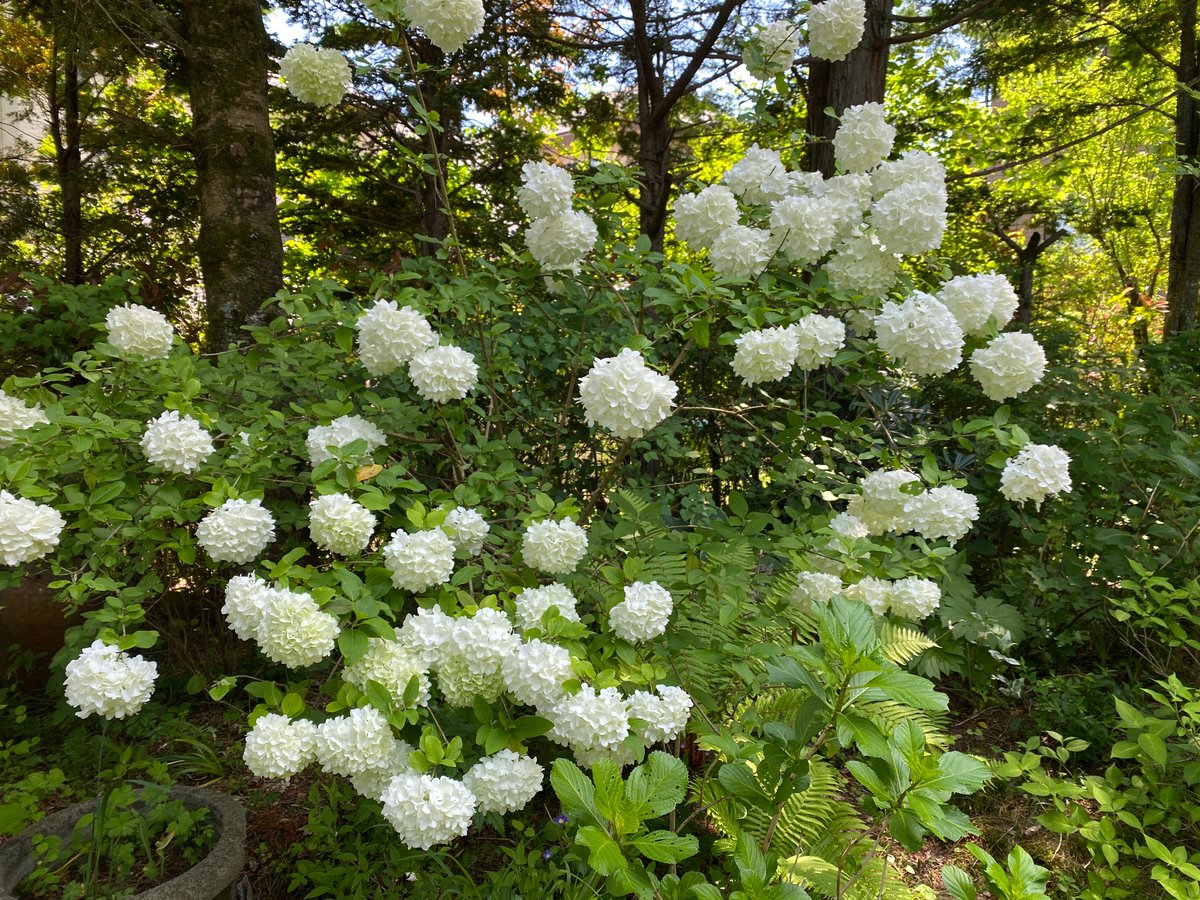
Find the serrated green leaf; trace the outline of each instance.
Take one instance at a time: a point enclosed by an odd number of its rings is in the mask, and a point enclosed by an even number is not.
[[[698,839],[691,835],[678,835],[665,830],[656,830],[633,838],[629,843],[645,857],[659,863],[675,864],[698,853]]]
[[[585,825],[578,830],[575,840],[577,844],[589,849],[588,863],[594,870],[603,875],[608,876],[627,868],[628,864],[618,844],[603,828],[595,825]]]
[[[595,789],[591,780],[572,761],[560,757],[552,763],[550,780],[551,785],[565,812],[576,819],[594,825],[603,826],[604,822],[597,810],[594,797]]]

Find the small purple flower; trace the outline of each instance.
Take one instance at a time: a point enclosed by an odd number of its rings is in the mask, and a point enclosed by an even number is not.
[[[546,848],[542,853],[542,857],[544,861],[550,860],[553,854],[553,848]]]
[[[569,817],[565,814],[561,814],[554,816],[552,821],[556,824],[560,825],[564,825],[569,821]]]

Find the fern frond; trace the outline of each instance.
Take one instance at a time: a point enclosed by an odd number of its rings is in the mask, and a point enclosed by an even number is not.
[[[947,714],[919,710],[905,704],[890,700],[859,703],[854,709],[873,721],[886,735],[893,733],[905,720],[911,720],[920,726],[925,735],[927,743],[933,747],[944,749],[949,747],[953,739],[945,733]]]
[[[822,857],[806,855],[793,857],[780,862],[777,876],[783,880],[804,885],[816,896],[849,900],[876,900],[881,897],[891,900],[911,900],[915,895],[903,882],[898,872],[879,857],[873,857],[862,863],[858,872],[852,874],[844,871],[838,876],[838,867]]]
[[[880,633],[881,650],[887,659],[897,665],[903,665],[916,657],[921,653],[938,647],[937,643],[916,629],[911,627],[885,622],[882,626]]]

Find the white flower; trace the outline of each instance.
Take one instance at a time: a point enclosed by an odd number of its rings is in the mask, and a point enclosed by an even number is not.
[[[886,121],[883,103],[870,102],[852,106],[843,111],[840,124],[833,139],[836,163],[846,172],[866,172],[880,165],[890,155],[897,129]]]
[[[838,575],[819,572],[802,572],[797,575],[796,584],[788,597],[791,602],[803,607],[813,604],[827,603],[833,596],[842,592],[843,582]]]
[[[833,517],[828,526],[832,532],[842,538],[851,541],[869,536],[870,532],[865,522],[859,517],[848,511],[844,511]]]
[[[609,613],[609,628],[619,637],[632,643],[639,643],[659,636],[665,632],[673,607],[673,600],[669,592],[655,581],[649,582],[635,582],[624,587],[624,600],[614,606]]]
[[[248,769],[256,776],[267,778],[289,778],[305,768],[315,758],[315,741],[316,727],[308,720],[293,720],[284,715],[272,713],[260,716],[246,736],[243,757]]]
[[[470,708],[478,698],[490,703],[496,701],[505,690],[505,683],[499,667],[494,670],[486,672],[478,672],[471,669],[463,658],[450,654],[442,658],[437,673],[437,683],[446,705],[463,708]]]
[[[362,458],[368,457],[376,449],[386,444],[386,437],[378,427],[357,415],[344,415],[335,419],[327,426],[317,426],[310,429],[306,437],[306,448],[311,462],[314,466],[333,457],[333,450],[345,447],[357,440],[364,440],[367,444]]]
[[[822,266],[832,290],[841,292],[860,293],[869,296],[882,296],[892,287],[900,271],[900,259],[878,243],[868,230],[850,236],[837,247],[833,256]]]
[[[994,273],[955,277],[943,285],[937,297],[951,312],[967,335],[975,336],[987,331],[989,320],[994,319],[997,329],[1003,329],[1011,320],[1017,309],[1019,301],[1013,288],[1006,278]]]
[[[761,148],[755,143],[746,151],[745,155],[724,174],[723,179],[731,191],[749,205],[771,205],[778,202],[788,195],[790,188],[789,175],[777,151]]]
[[[0,449],[8,446],[14,442],[17,432],[48,421],[40,405],[30,406],[0,389]]]
[[[922,182],[937,186],[945,191],[945,169],[938,157],[925,151],[909,150],[902,154],[900,158],[884,162],[871,172],[871,185],[873,194],[878,197],[903,184],[913,182]]]
[[[547,708],[565,695],[564,683],[576,677],[572,668],[570,652],[565,648],[535,639],[520,644],[504,657],[501,668],[505,689],[523,704],[539,708]]]
[[[748,385],[764,382],[779,381],[787,376],[795,363],[798,351],[797,333],[794,329],[776,326],[743,334],[735,341],[736,349],[732,362],[733,371]]]
[[[883,579],[870,576],[863,578],[858,582],[843,589],[843,595],[848,599],[861,601],[869,607],[875,615],[881,616],[889,609],[891,583]]]
[[[383,376],[410,362],[415,355],[438,344],[437,334],[424,316],[411,306],[399,306],[392,300],[379,300],[356,321],[358,355],[363,365],[372,376]]]
[[[65,692],[67,703],[76,709],[78,718],[86,718],[95,713],[109,720],[136,714],[151,696],[157,674],[157,664],[136,655],[131,655],[97,639],[65,667]]]
[[[808,314],[789,327],[796,334],[797,346],[796,363],[801,370],[811,371],[833,360],[845,342],[845,327],[841,320],[816,314]]]
[[[772,234],[780,241],[780,248],[790,261],[804,265],[814,264],[832,250],[848,207],[838,198],[799,195],[786,197],[773,207],[769,220]],[[858,211],[856,217],[862,214]]]
[[[433,347],[418,354],[410,361],[409,376],[419,395],[426,400],[438,403],[464,399],[477,382],[478,367],[472,354],[456,346],[448,345]]]
[[[481,33],[484,22],[484,11],[482,0],[405,0],[404,13],[413,25],[424,30],[431,41],[445,53],[453,53],[460,49],[467,41]]]
[[[838,224],[838,238],[845,238],[854,233],[863,216],[872,203],[872,177],[863,173],[849,173],[835,176],[816,185],[815,195],[834,206],[834,217]]]
[[[275,522],[269,511],[262,507],[259,499],[248,501],[240,499],[230,499],[211,512],[197,525],[196,540],[214,562],[224,561],[243,564],[255,559],[275,537]]]
[[[394,777],[400,774],[409,774],[413,772],[409,759],[414,748],[404,741],[395,738],[387,758],[379,765],[368,768],[350,777],[353,787],[362,797],[379,802],[383,792]]]
[[[454,625],[454,619],[447,615],[439,607],[435,606],[427,609],[421,607],[413,614],[407,616],[397,632],[398,640],[418,658],[426,669],[432,669],[438,665],[448,644]]]
[[[865,0],[825,0],[810,8],[807,21],[808,27],[808,42],[810,54],[815,57],[832,61],[842,61],[862,40],[865,29],[865,19],[866,13]]]
[[[1038,509],[1047,496],[1070,491],[1072,486],[1069,471],[1070,457],[1060,448],[1054,445],[1031,444],[1026,445],[1016,456],[1007,461],[1001,477],[1001,495],[1014,502],[1022,503],[1032,499]]]
[[[435,845],[448,842],[467,833],[476,808],[476,797],[464,784],[449,778],[403,772],[395,776],[381,794],[384,817],[392,824],[403,843],[412,849],[426,850]]]
[[[906,369],[918,376],[944,375],[954,369],[962,359],[963,332],[952,313],[933,296],[922,292],[916,292],[902,303],[892,301],[886,302],[875,320],[878,346],[887,354],[903,364]]]
[[[477,807],[480,812],[494,812],[503,814],[517,811],[525,807],[541,789],[544,771],[537,761],[527,756],[521,756],[511,750],[504,749],[492,756],[482,759],[463,775],[463,785],[477,797]]]
[[[174,328],[162,314],[139,305],[127,304],[111,309],[106,317],[107,339],[123,356],[128,358],[159,359],[168,357],[174,336]]]
[[[269,659],[291,668],[300,668],[320,662],[332,653],[340,629],[336,617],[322,611],[311,595],[282,588],[272,588],[258,595],[263,603],[255,637],[262,651]]]
[[[525,214],[532,220],[553,217],[570,211],[574,190],[572,177],[567,169],[540,161],[526,163],[522,169],[522,185],[518,192],[518,203]]]
[[[470,672],[480,675],[499,675],[503,660],[519,646],[521,639],[514,633],[508,618],[499,610],[485,607],[478,609],[472,616],[462,616],[454,619],[448,642],[445,646],[440,665],[445,668],[447,657],[453,657],[462,662]]]
[[[490,526],[480,513],[475,510],[459,506],[448,513],[442,527],[450,536],[457,550],[464,552],[471,556],[478,555],[482,550],[486,537],[490,530]]]
[[[198,421],[188,416],[181,417],[178,411],[168,409],[157,418],[149,421],[141,440],[142,449],[148,461],[175,473],[186,474],[196,470],[215,451],[210,436]]]
[[[709,260],[715,270],[726,277],[740,279],[748,279],[758,276],[773,257],[776,246],[771,234],[768,230],[735,224],[721,232],[716,238],[709,249]]]
[[[397,632],[397,640],[391,641],[376,637],[368,638],[366,651],[354,664],[346,666],[342,674],[344,680],[365,691],[368,681],[374,681],[386,688],[398,708],[404,708],[403,697],[412,677],[418,678],[418,691],[412,706],[426,706],[429,700],[430,684],[427,674],[428,667],[417,653],[401,641]]]
[[[721,233],[738,223],[739,212],[736,200],[731,190],[724,185],[710,185],[698,193],[681,195],[675,203],[675,232],[677,237],[696,250],[707,250]]]
[[[615,357],[596,359],[591,369],[579,382],[579,402],[583,405],[588,425],[600,425],[621,438],[638,438],[664,420],[671,413],[678,388],[670,378],[648,367],[639,352],[626,348]]]
[[[525,232],[526,244],[535,260],[547,271],[577,271],[582,260],[593,247],[598,237],[598,230],[593,220],[584,212],[569,210],[560,214],[535,220]]]
[[[917,621],[923,620],[939,607],[941,592],[936,582],[916,577],[907,577],[891,583],[889,591],[890,611],[895,615]]]
[[[905,505],[913,495],[901,491],[904,485],[919,482],[918,475],[902,470],[880,470],[868,474],[860,482],[861,495],[857,503],[853,502],[850,511],[863,520],[870,534],[880,535],[890,531],[903,532],[909,529],[905,516]]]
[[[57,510],[13,495],[0,489],[0,563],[9,566],[15,566],[44,557],[58,545],[65,521]]]
[[[253,640],[262,621],[264,608],[270,599],[271,586],[263,580],[253,575],[240,575],[231,578],[227,585],[224,597],[225,601],[220,611],[233,631],[242,640]]]
[[[526,564],[549,574],[566,574],[572,572],[587,553],[588,541],[587,532],[568,517],[557,521],[545,520],[530,524],[524,533],[522,545],[522,558]]]
[[[410,534],[401,529],[397,529],[383,550],[385,566],[391,572],[392,582],[395,587],[417,593],[449,581],[454,567],[454,544],[441,529],[431,529]]]
[[[333,106],[341,101],[351,81],[352,75],[350,66],[344,55],[337,50],[318,47],[302,42],[290,48],[280,62],[280,70],[288,90],[302,102],[320,106]]]
[[[971,372],[989,398],[995,401],[1001,401],[1025,392],[1043,379],[1047,361],[1043,349],[1031,335],[1021,332],[1000,334],[985,347],[976,350],[970,358]]]
[[[333,493],[316,498],[310,502],[310,536],[321,549],[344,556],[354,555],[364,550],[370,542],[377,520],[372,513],[344,493]]]
[[[569,621],[578,622],[580,618],[576,608],[577,599],[567,586],[557,583],[553,583],[548,585],[524,589],[515,596],[515,616],[518,628],[522,631],[540,627],[543,615],[550,607],[555,607],[562,618]]]
[[[647,747],[655,743],[672,740],[679,736],[686,726],[693,701],[686,691],[676,686],[658,685],[658,696],[646,691],[637,691],[629,697],[626,704],[629,718],[642,720],[645,724],[641,728],[640,735]]]
[[[780,20],[769,24],[759,29],[751,36],[743,50],[743,63],[752,76],[759,80],[768,80],[789,70],[793,64],[795,55],[799,48],[801,38],[798,26],[790,21]],[[757,63],[752,49],[757,49]]]
[[[940,246],[945,230],[947,218],[947,194],[942,186],[924,182],[906,182],[885,193],[871,208],[870,225],[878,241],[891,252],[908,255],[919,254]]]
[[[624,699],[616,688],[610,687],[597,692],[591,685],[584,685],[576,695],[564,697],[544,711],[553,724],[550,736],[558,742],[567,744],[576,750],[615,749],[629,734],[629,716]]]
[[[921,534],[926,540],[947,539],[952,545],[966,535],[979,515],[978,503],[975,497],[968,492],[949,486],[934,487],[924,493],[906,498],[902,516],[908,528]]]
[[[385,716],[372,706],[354,708],[349,714],[328,719],[316,728],[315,741],[315,756],[323,770],[330,774],[352,776],[386,764],[390,759],[394,744],[394,737]]]

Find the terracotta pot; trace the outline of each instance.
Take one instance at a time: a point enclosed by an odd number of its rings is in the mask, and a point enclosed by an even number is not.
[[[177,786],[170,788],[170,796],[183,802],[190,809],[209,809],[218,841],[208,855],[193,867],[175,878],[133,896],[145,900],[233,900],[238,879],[244,865],[244,847],[246,828],[244,808],[240,801],[226,794],[200,788]],[[52,814],[27,829],[21,835],[0,848],[0,900],[14,900],[15,887],[33,871],[36,865],[32,842],[35,835],[55,835],[68,843],[73,834],[76,822],[86,813],[94,811],[95,801],[77,804]]]

